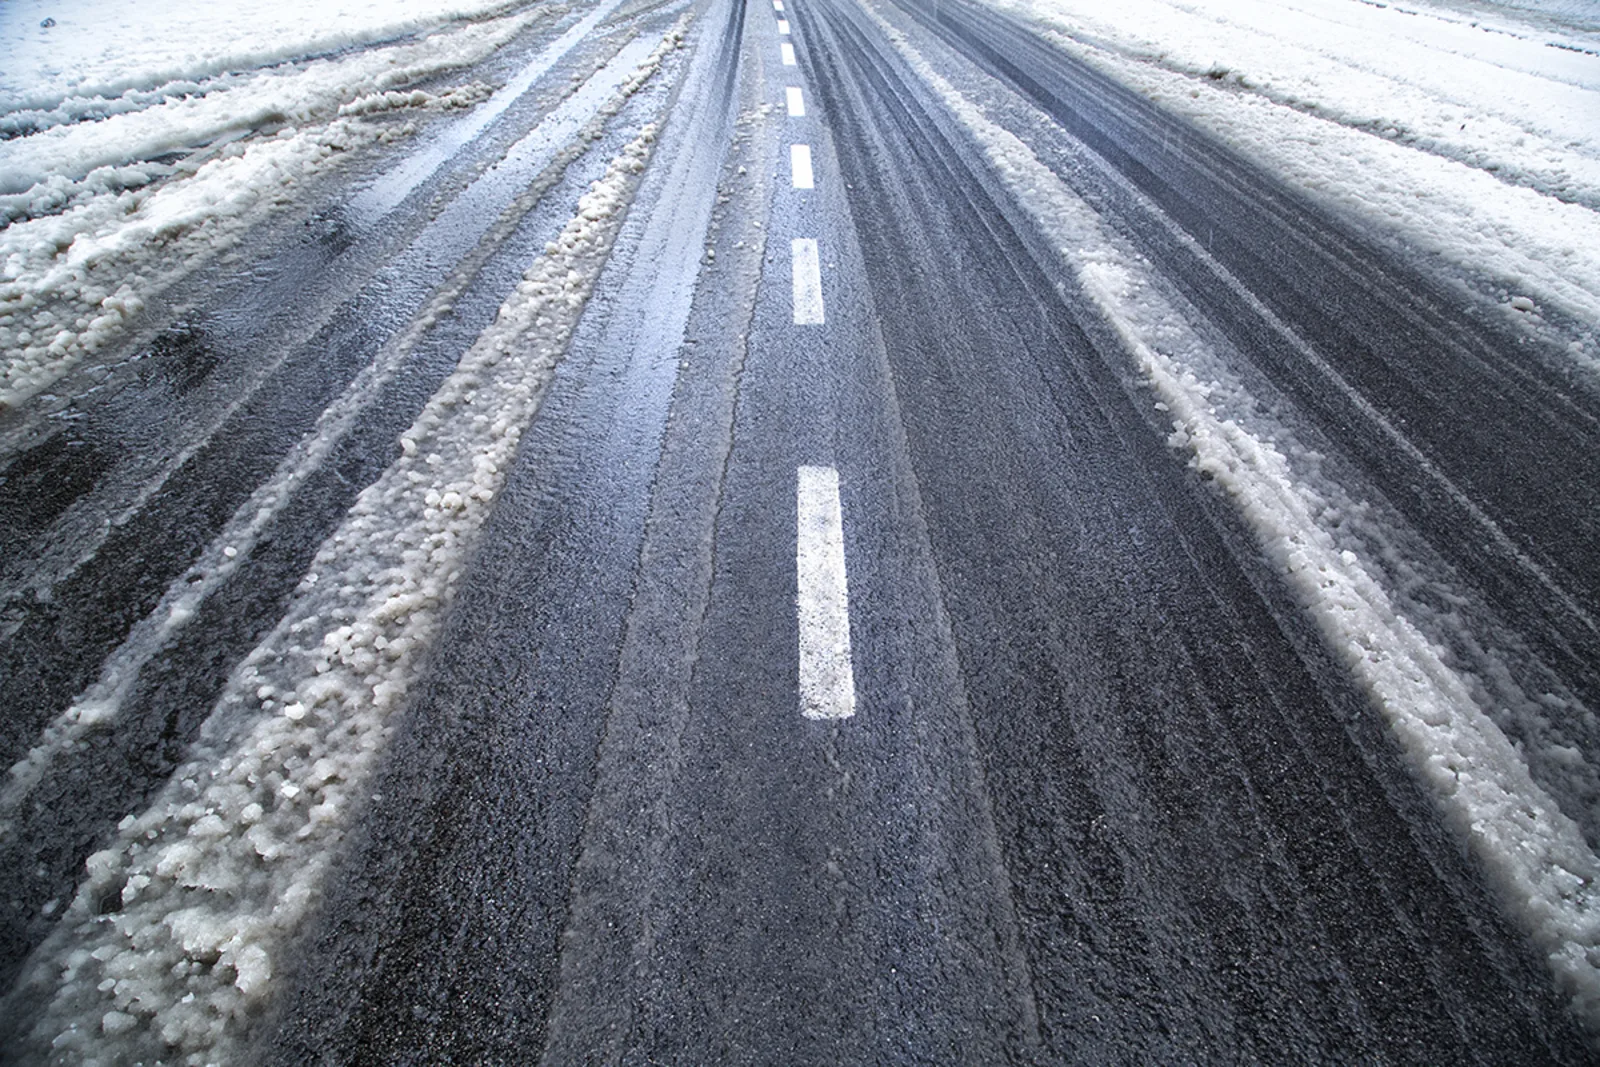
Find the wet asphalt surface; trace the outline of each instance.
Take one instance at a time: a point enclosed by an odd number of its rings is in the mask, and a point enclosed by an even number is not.
[[[142,670],[123,717],[53,766],[0,850],[0,954],[8,979],[50,927],[36,902],[70,891],[84,858],[178,763],[228,673],[281,616],[317,545],[395,454],[397,438],[639,116],[664,108],[663,137],[598,288],[521,447],[418,693],[256,1048],[268,1063],[1584,1062],[1588,1054],[1547,978],[1411,778],[1392,741],[1220,494],[1181,461],[1117,337],[949,116],[851,0],[799,0],[787,11],[799,65],[783,66],[768,0],[706,0],[680,77],[580,151],[536,159],[483,186],[471,179],[547,107],[535,92],[376,225],[320,210],[298,232],[157,310],[132,359],[37,420],[6,415],[0,563],[0,758],[21,756],[336,396],[454,278],[461,292],[239,570]],[[896,16],[1053,120],[1059,139],[1036,150],[1120,229],[1571,690],[1592,706],[1600,697],[1596,535],[1600,402],[1589,387],[1238,159],[994,13],[949,2]],[[835,723],[800,717],[796,660],[795,470],[814,463],[840,470],[858,715]],[[822,250],[826,324],[793,324],[788,241],[813,236]],[[1218,286],[1169,223],[1199,238],[1260,304]],[[789,188],[788,144],[813,145],[818,188]],[[591,72],[624,44],[621,35],[569,60]],[[1313,361],[1262,320],[1262,305],[1313,347]],[[807,116],[784,118],[784,87],[805,89]],[[638,15],[659,34],[676,12]]]

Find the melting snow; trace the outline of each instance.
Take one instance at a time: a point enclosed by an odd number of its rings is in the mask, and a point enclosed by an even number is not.
[[[22,403],[117,337],[164,281],[238,239],[266,211],[290,201],[305,182],[361,146],[410,136],[416,124],[374,121],[374,117],[400,110],[472,107],[489,93],[487,86],[466,85],[436,93],[400,90],[401,85],[479,61],[545,14],[538,11],[440,30],[426,39],[185,84],[183,92],[148,99],[92,121],[77,121],[0,141],[0,240],[0,407]],[[335,23],[315,19],[286,23],[280,48],[292,53],[332,39],[306,35]],[[35,4],[10,1],[0,8],[6,34],[12,34],[17,11]],[[163,47],[200,49],[194,26]],[[359,40],[370,20],[353,24],[337,41],[347,44]],[[226,40],[242,49],[249,17]],[[117,35],[100,26],[101,42],[112,53]],[[168,11],[164,5],[138,5],[139,12]],[[8,62],[0,50],[0,70],[16,71]],[[126,25],[152,32],[136,18]]]

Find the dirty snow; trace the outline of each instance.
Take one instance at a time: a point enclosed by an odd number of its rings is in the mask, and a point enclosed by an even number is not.
[[[431,36],[318,60],[220,76],[189,91],[102,118],[69,123],[0,141],[0,224],[0,303],[0,408],[18,405],[122,334],[155,289],[236,240],[267,211],[293,200],[297,189],[362,146],[410,136],[418,127],[406,114],[471,107],[490,94],[487,85],[467,84],[430,92],[405,88],[418,80],[473,63],[490,54],[547,12],[535,12],[442,28]],[[0,9],[8,23],[23,5],[9,0]]]
[[[448,236],[449,245],[467,257],[442,278],[422,313],[375,357],[322,413],[315,427],[287,455],[273,475],[261,484],[183,577],[172,584],[156,609],[140,621],[101,668],[100,677],[46,728],[24,759],[13,765],[0,787],[0,838],[8,832],[13,816],[62,753],[72,750],[96,724],[116,716],[146,666],[192,618],[202,602],[230,579],[264,530],[276,522],[299,486],[321,468],[358,415],[379,398],[394,374],[414,356],[415,346],[440,317],[447,315],[476,274],[485,250],[496,248],[520,215],[497,215],[500,201],[481,196],[476,181],[430,219],[421,233]],[[628,43],[507,150],[486,180],[492,186],[494,172],[541,173],[556,163],[576,159],[634,93],[657,41],[641,37]],[[434,132],[429,141],[349,202],[369,208],[374,218],[397,206],[404,192],[437,165],[439,144],[460,146],[465,135],[481,130],[481,111],[495,106],[493,99]],[[59,574],[95,551],[110,530],[97,520],[70,530],[48,570]],[[530,68],[547,70],[566,49],[562,40],[544,46]],[[385,269],[402,274],[426,268],[428,262],[405,251]],[[521,92],[529,88],[520,74],[506,88]],[[537,185],[523,191],[519,198],[538,198]],[[607,0],[594,13],[613,10],[618,0]],[[573,28],[585,32],[594,27],[587,17]],[[192,425],[198,440],[206,440],[206,428]],[[184,449],[172,463],[181,463],[189,453]]]
[[[188,762],[150,810],[124,821],[116,844],[90,858],[88,878],[54,938],[35,956],[27,982],[61,983],[52,1007],[34,1037],[85,1064],[104,1051],[112,1063],[134,1048],[158,1055],[163,1043],[193,1053],[203,1063],[255,1009],[266,992],[275,949],[292,935],[318,892],[326,861],[386,734],[389,715],[402,704],[457,580],[465,555],[509,464],[521,431],[584,301],[654,135],[647,128],[579,204],[579,215],[526,277],[519,291],[400,443],[401,456],[324,547],[299,591],[297,608],[236,674]],[[79,1027],[95,999],[129,1019],[99,1029]],[[98,900],[120,892],[122,911],[98,917]]]

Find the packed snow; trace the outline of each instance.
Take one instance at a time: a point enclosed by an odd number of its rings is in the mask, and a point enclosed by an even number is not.
[[[1600,5],[1576,0],[1526,0],[1515,9],[1464,0],[1391,4],[1354,0],[1024,0],[996,0],[1042,23],[1055,43],[1201,126],[1349,217],[1369,222],[1371,233],[1412,255],[1433,256],[1445,276],[1465,279],[1501,301],[1508,315],[1531,329],[1549,329],[1587,366],[1600,373],[1600,28]]]

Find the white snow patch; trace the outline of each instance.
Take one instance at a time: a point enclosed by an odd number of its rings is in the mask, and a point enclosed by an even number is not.
[[[123,820],[113,845],[89,858],[85,882],[49,940],[31,957],[10,1007],[43,993],[49,1002],[24,1037],[33,1056],[62,1063],[155,1061],[201,1064],[236,1059],[272,990],[273,961],[313,908],[367,776],[418,673],[472,545],[611,246],[656,138],[654,125],[645,127],[579,201],[575,214],[401,439],[412,444],[361,497],[337,532],[324,543],[288,615],[235,673],[186,762],[146,812]],[[684,35],[681,21],[629,83],[629,93],[649,77]],[[113,891],[122,893],[122,910],[100,916],[98,903]]]
[[[193,94],[198,82],[302,58],[355,48],[433,29],[455,20],[495,13],[511,6],[504,0],[276,0],[272,4],[219,0],[74,0],[69,5],[49,0],[7,0],[0,12],[0,111],[35,124],[93,119],[118,112],[121,106]]]

